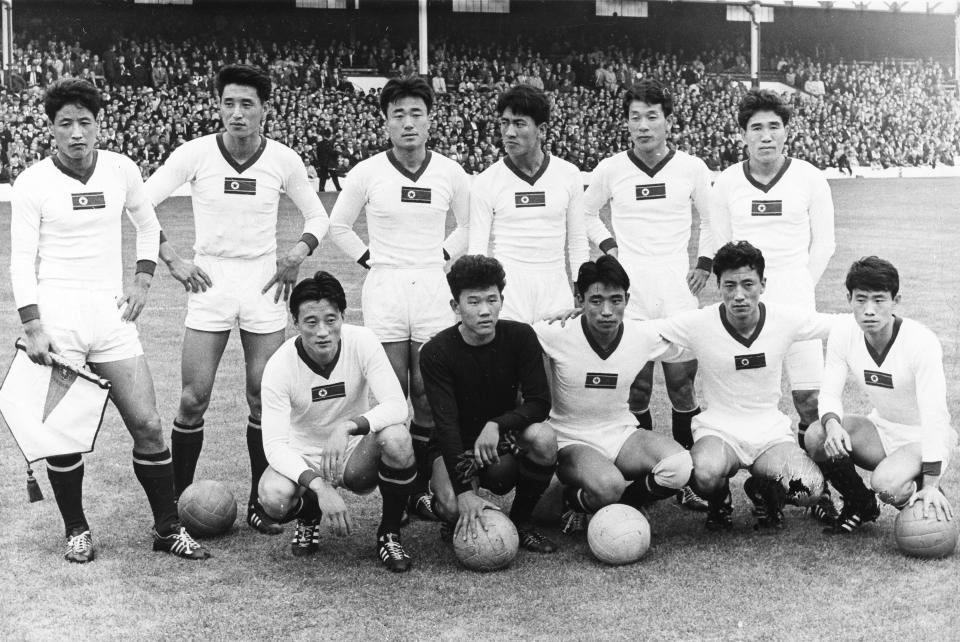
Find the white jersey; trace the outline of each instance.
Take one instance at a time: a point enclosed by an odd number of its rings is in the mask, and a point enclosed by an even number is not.
[[[693,419],[694,425],[745,437],[766,429],[789,430],[790,419],[778,409],[781,394],[782,363],[788,350],[795,341],[826,337],[835,321],[836,315],[822,314],[788,305],[760,304],[760,320],[751,337],[743,337],[729,323],[723,313],[721,302],[701,309],[681,314],[656,322],[663,338],[689,350],[698,361],[704,410]]]
[[[829,184],[817,168],[802,160],[787,157],[780,171],[766,186],[758,183],[749,172],[749,160],[732,166],[722,172],[714,184],[710,212],[714,240],[718,248],[729,241],[746,240],[763,252],[768,272],[807,270],[814,285],[818,282],[835,250],[834,225],[834,208]]]
[[[844,410],[842,397],[848,369],[874,408],[870,415],[886,422],[915,427],[917,440],[922,443],[922,461],[927,462],[945,461],[958,436],[951,426],[946,400],[946,388],[940,343],[935,334],[923,325],[910,319],[896,318],[893,337],[884,352],[878,354],[867,342],[853,315],[843,315],[828,337],[824,378],[819,399],[819,411],[822,417],[832,413],[842,421]]]
[[[371,432],[377,432],[388,426],[402,423],[407,419],[408,409],[406,399],[382,346],[370,329],[343,323],[338,355],[331,366],[320,368],[305,352],[299,336],[289,339],[271,356],[264,369],[261,391],[263,444],[268,463],[278,472],[294,482],[309,468],[302,457],[320,456],[334,426],[343,421],[352,420],[368,423]],[[371,393],[378,403],[372,406],[369,398]]]
[[[575,279],[581,264],[589,259],[583,211],[583,181],[579,168],[564,160],[547,154],[536,176],[527,176],[506,156],[475,177],[471,191],[469,254],[489,254],[491,231],[493,238],[492,256],[504,264],[538,270],[564,270],[565,251],[569,258],[570,274]]]
[[[278,206],[281,192],[285,192],[296,204],[304,218],[303,234],[314,237],[303,239],[313,250],[326,233],[329,223],[326,211],[309,182],[303,162],[295,151],[282,144],[262,136],[260,149],[243,164],[238,164],[225,148],[223,133],[204,136],[187,142],[172,152],[168,159],[147,181],[147,189],[154,204],[162,203],[175,189],[186,183],[190,184],[196,232],[195,253],[213,257],[251,259],[276,253]]]
[[[399,163],[392,149],[363,160],[350,171],[349,179],[334,205],[331,217],[331,237],[340,249],[354,260],[368,262],[369,266],[385,266],[409,268],[442,267],[446,257],[462,254],[467,245],[469,208],[469,180],[463,168],[453,160],[429,151],[418,172],[412,174]],[[369,248],[352,228],[360,213],[365,210],[366,216]],[[445,239],[447,213],[453,210],[457,228]]]
[[[548,423],[562,439],[591,443],[591,434],[613,428],[637,425],[637,421],[630,411],[628,404],[629,391],[635,375],[650,360],[675,360],[683,352],[680,348],[665,341],[659,334],[654,324],[625,319],[618,337],[607,350],[599,346],[590,334],[582,318],[563,327],[558,323],[539,322],[533,325],[549,363],[552,404]]]
[[[626,265],[660,267],[666,262],[678,263],[685,268],[689,267],[688,248],[693,220],[691,205],[695,206],[699,215],[698,256],[711,258],[715,252],[709,221],[711,174],[703,160],[673,149],[654,167],[648,168],[631,149],[604,159],[593,172],[584,197],[588,237],[602,250],[618,247],[619,260]],[[600,209],[608,203],[615,242],[599,216]]]
[[[83,177],[75,175],[54,157],[49,157],[27,168],[17,179],[13,187],[11,222],[11,274],[14,298],[18,309],[37,304],[37,282],[91,290],[122,292],[121,218],[125,210],[136,230],[136,260],[152,263],[144,268],[152,273],[158,257],[160,227],[136,164],[125,156],[108,151],[96,150],[93,165]],[[39,254],[39,270],[34,266]]]

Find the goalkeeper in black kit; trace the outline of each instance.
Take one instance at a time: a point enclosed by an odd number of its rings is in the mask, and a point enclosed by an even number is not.
[[[500,496],[517,488],[509,515],[517,528],[522,548],[539,553],[555,552],[558,546],[533,527],[532,511],[548,485],[557,463],[557,445],[555,433],[542,423],[550,409],[550,397],[540,344],[532,327],[523,323],[498,319],[503,301],[504,271],[497,259],[469,254],[456,261],[447,276],[453,298],[450,303],[460,322],[442,331],[421,348],[421,370],[436,425],[432,484],[435,509],[444,522],[442,533],[460,537],[476,536],[480,514],[490,504],[476,494],[479,485]]]

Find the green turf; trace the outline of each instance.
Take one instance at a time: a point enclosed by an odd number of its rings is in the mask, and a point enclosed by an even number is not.
[[[86,505],[100,557],[82,568],[61,561],[62,528],[42,464],[38,476],[48,500],[26,504],[22,459],[7,431],[0,433],[0,640],[89,639],[185,640],[307,639],[639,639],[694,640],[952,639],[959,625],[960,557],[924,563],[899,556],[892,540],[893,511],[887,508],[878,523],[847,539],[827,538],[795,509],[788,510],[788,530],[776,536],[754,534],[743,494],[736,491],[736,531],[719,537],[703,533],[702,518],[666,502],[652,510],[653,546],[646,559],[631,567],[607,568],[592,560],[583,539],[562,539],[562,552],[545,558],[521,552],[511,569],[485,576],[460,570],[433,525],[415,521],[404,535],[416,566],[410,574],[395,577],[381,570],[373,549],[379,499],[347,497],[359,534],[351,541],[325,537],[321,554],[304,562],[288,555],[288,535],[268,539],[239,524],[228,536],[208,541],[216,557],[204,563],[188,563],[149,551],[149,510],[129,464],[131,442],[112,407],[107,414],[95,453],[87,456]],[[871,252],[890,259],[902,270],[903,314],[921,320],[937,332],[943,342],[951,416],[960,418],[958,292],[950,261],[960,248],[960,179],[834,182],[838,249],[817,291],[824,311],[844,311],[842,277],[851,260]],[[244,435],[246,412],[239,341],[233,337],[223,360],[207,419],[206,442],[197,477],[226,481],[241,502],[250,487]],[[162,418],[168,427],[179,397],[179,355],[184,293],[161,267],[139,327],[154,376]],[[300,274],[323,268],[341,276],[348,291],[348,320],[359,321],[359,289],[363,271],[325,241]],[[193,235],[186,199],[175,199],[162,207],[161,218],[168,235],[183,248]],[[0,319],[0,370],[8,361],[19,329],[7,278],[0,280],[0,301],[9,312]],[[296,238],[299,220],[285,201],[281,219],[282,248]],[[667,429],[670,409],[660,386],[652,406],[659,431]],[[951,469],[944,486],[954,500],[960,485]],[[9,263],[9,239],[0,234],[0,265]],[[0,204],[0,218],[5,226],[10,206]],[[128,227],[125,247],[129,258],[132,236]],[[712,283],[703,301],[716,300]]]

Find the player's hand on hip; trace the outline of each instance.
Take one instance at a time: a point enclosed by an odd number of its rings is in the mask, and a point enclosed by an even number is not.
[[[486,527],[480,518],[485,508],[489,506],[495,508],[493,504],[483,499],[472,490],[468,490],[457,496],[459,516],[454,533],[454,537],[459,537],[466,541],[468,536],[475,539],[479,533],[479,529],[486,531]]]
[[[311,488],[316,493],[318,505],[322,513],[322,519],[327,521],[333,533],[339,536],[349,535],[352,531],[352,522],[348,513],[345,503],[339,493],[330,484],[311,484]]]
[[[824,450],[827,456],[832,459],[838,459],[848,456],[852,450],[852,446],[849,433],[834,419],[828,421],[826,429],[826,438],[824,444]]]
[[[186,292],[205,292],[208,288],[213,286],[212,280],[205,272],[192,261],[177,258],[168,263],[168,268],[172,276],[185,287]]]
[[[330,436],[324,445],[323,452],[321,459],[321,476],[327,481],[331,483],[335,483],[340,475],[344,462],[343,460],[348,441],[349,428],[352,425],[345,422],[335,426]]]
[[[907,504],[912,506],[915,502],[920,501],[923,507],[923,513],[924,519],[928,517],[931,507],[938,521],[952,520],[952,507],[947,499],[935,485],[928,485],[912,494]]]
[[[59,350],[52,338],[46,333],[41,324],[39,318],[29,322],[25,326],[25,339],[26,353],[29,359],[35,363],[50,366],[54,363],[50,353],[59,353]]]
[[[549,313],[543,316],[541,320],[546,321],[549,325],[559,321],[562,327],[565,327],[565,323],[569,320],[576,318],[582,314],[582,308],[573,308]]]
[[[694,268],[687,274],[687,282],[690,292],[694,295],[698,295],[709,280],[710,272],[699,268]]]
[[[481,468],[498,463],[500,459],[497,450],[500,438],[500,433],[498,424],[494,422],[487,422],[475,442],[474,447],[474,454],[476,461],[480,462]]]

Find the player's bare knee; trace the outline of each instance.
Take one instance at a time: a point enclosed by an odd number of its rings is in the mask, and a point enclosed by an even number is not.
[[[826,438],[826,434],[821,422],[818,420],[808,426],[805,433],[804,441],[806,452],[813,458],[820,459],[814,455],[821,455],[823,447]]]
[[[792,395],[795,407],[800,418],[805,423],[810,424],[818,420],[818,406],[819,390],[793,390]]]
[[[652,391],[652,383],[644,380],[636,380],[631,384],[629,396],[629,408],[634,412],[643,410],[648,408]]]
[[[456,498],[451,489],[446,489],[442,490],[434,489],[433,504],[433,509],[442,520],[449,522],[455,522],[459,517],[459,512]]]
[[[877,492],[879,499],[885,503],[898,507],[904,505],[913,493],[915,486],[913,479],[904,480],[901,475],[897,475],[894,471],[885,469],[885,467],[879,467],[872,473],[870,482],[873,490]]]
[[[824,493],[825,487],[825,481],[822,473],[817,465],[805,454],[798,452],[788,461],[785,473],[780,477],[780,481],[788,497],[800,506],[810,506],[816,503]]]
[[[258,486],[258,498],[265,512],[274,519],[281,519],[289,513],[297,499],[296,486],[292,481],[275,472],[272,468],[268,468],[261,477]]]
[[[159,415],[155,410],[144,416],[133,419],[126,425],[134,441],[134,448],[140,452],[158,452],[163,450],[165,446],[161,422]]]
[[[673,407],[684,412],[696,409],[695,388],[693,379],[685,376],[684,377],[668,378],[665,383],[669,399]]]
[[[555,432],[545,424],[535,423],[527,427],[522,434],[525,449],[530,460],[540,464],[548,465],[557,462],[558,445]]]
[[[182,391],[180,401],[180,407],[179,414],[181,419],[196,422],[202,418],[209,405],[211,397],[211,390],[201,390],[192,386],[187,386]]]
[[[407,428],[401,424],[395,424],[385,428],[377,434],[377,444],[383,460],[389,465],[394,467],[403,468],[413,464],[414,456],[411,437]]]
[[[622,496],[627,486],[627,482],[620,474],[612,472],[597,475],[584,484],[584,491],[590,499],[591,506],[601,507],[618,502]]]
[[[690,480],[693,469],[693,462],[690,453],[685,449],[662,458],[653,468],[652,472],[656,483],[662,487],[677,489],[683,488]]]

